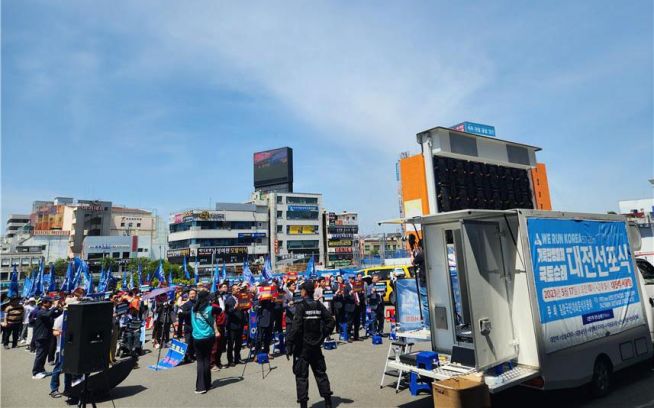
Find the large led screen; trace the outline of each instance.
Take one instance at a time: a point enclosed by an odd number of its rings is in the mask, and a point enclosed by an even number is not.
[[[292,149],[287,147],[254,153],[254,184],[255,188],[265,186],[287,183],[292,183],[293,179],[292,160]]]

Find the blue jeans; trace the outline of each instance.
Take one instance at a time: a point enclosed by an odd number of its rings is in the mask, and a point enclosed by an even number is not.
[[[60,383],[59,378],[62,371],[63,359],[59,351],[58,353],[57,351],[55,359],[55,365],[52,374],[50,384],[50,388],[51,392],[58,391]],[[64,390],[70,388],[72,383],[72,374],[64,374]]]

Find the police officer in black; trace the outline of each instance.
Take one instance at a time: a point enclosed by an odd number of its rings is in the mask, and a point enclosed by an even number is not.
[[[308,403],[308,375],[310,366],[314,374],[320,394],[325,400],[325,408],[332,408],[330,383],[326,371],[326,364],[321,350],[321,346],[325,337],[332,332],[335,326],[335,321],[331,314],[320,302],[313,300],[314,286],[313,281],[306,281],[301,287],[302,301],[296,305],[294,319],[287,340],[287,353],[293,355],[293,371],[296,377],[297,400],[302,408],[306,408]]]

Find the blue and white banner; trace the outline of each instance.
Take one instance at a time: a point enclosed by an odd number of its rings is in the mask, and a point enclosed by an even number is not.
[[[625,223],[613,221],[569,220],[542,218],[528,218],[527,224],[540,318],[544,334],[545,349],[548,353],[626,330],[644,323],[630,246]]]
[[[147,367],[155,371],[164,370],[176,367],[183,359],[186,352],[188,346],[186,343],[176,340],[172,340],[172,344],[163,360],[159,361],[158,364],[152,365]]]
[[[406,331],[419,329],[423,327],[423,323],[421,319],[418,293],[415,279],[398,279],[395,284],[397,310],[396,315],[397,322],[399,325],[399,331]]]

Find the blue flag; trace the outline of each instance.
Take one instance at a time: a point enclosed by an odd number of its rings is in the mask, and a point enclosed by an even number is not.
[[[8,291],[8,296],[9,298],[18,297],[18,273],[16,267],[14,263],[10,278],[10,281]]]
[[[212,275],[212,282],[210,291],[211,293],[215,293],[217,290],[217,284],[219,272],[219,267],[217,263],[214,270],[214,271]]]
[[[83,268],[80,264],[77,269],[74,277],[72,283],[70,290],[72,291],[76,289],[79,285],[82,273],[83,273]]]
[[[50,266],[50,270],[48,283],[49,283],[47,291],[52,292],[56,291],[56,278],[55,273],[54,266],[52,263]]]
[[[123,271],[121,286],[121,289],[124,290],[127,286],[127,272],[125,271]]]
[[[314,277],[316,273],[315,268],[315,264],[313,255],[312,255],[309,262],[308,262],[305,273],[305,279],[308,280]]]
[[[134,287],[133,274],[130,270],[129,274],[129,278],[128,289],[132,290]]]
[[[242,273],[243,279],[244,281],[249,283],[251,285],[255,285],[256,281],[255,278],[250,269],[247,261],[248,260],[244,261],[243,270],[243,275]]]
[[[22,297],[26,298],[31,296],[33,283],[32,279],[26,274],[24,280],[22,295]]]
[[[85,282],[86,280],[85,289],[86,295],[89,295],[94,293],[93,280],[92,276],[89,272],[88,274],[85,274]]]
[[[194,275],[195,281],[195,285],[197,286],[199,282],[199,264],[196,256],[195,265]]]
[[[32,295],[38,296],[42,294],[43,292],[43,267],[42,262],[41,262],[32,288]]]
[[[142,265],[143,264],[139,263],[138,268],[138,282],[139,286],[143,285],[142,276]]]
[[[262,274],[263,280],[268,281],[272,279],[271,270],[272,269],[269,258],[267,256],[262,269]]]
[[[170,264],[170,268],[168,274],[168,281],[167,281],[169,285],[173,285],[172,264],[171,266]]]
[[[227,276],[226,265],[224,261],[223,265],[220,278],[220,282],[225,282],[227,278]]]
[[[106,278],[107,274],[104,268],[104,267],[101,266],[100,276],[97,288],[98,292],[104,292],[105,290],[105,286]]]
[[[155,272],[155,278],[157,278],[159,282],[159,284],[164,283],[165,283],[164,269],[163,264],[161,259],[158,267]]]
[[[71,278],[72,280],[72,263],[68,262],[67,268],[62,285],[60,288],[61,291],[67,292],[71,291],[69,289]]]
[[[184,255],[183,262],[183,267],[185,278],[186,280],[190,280],[190,274],[188,270],[186,258]]]

